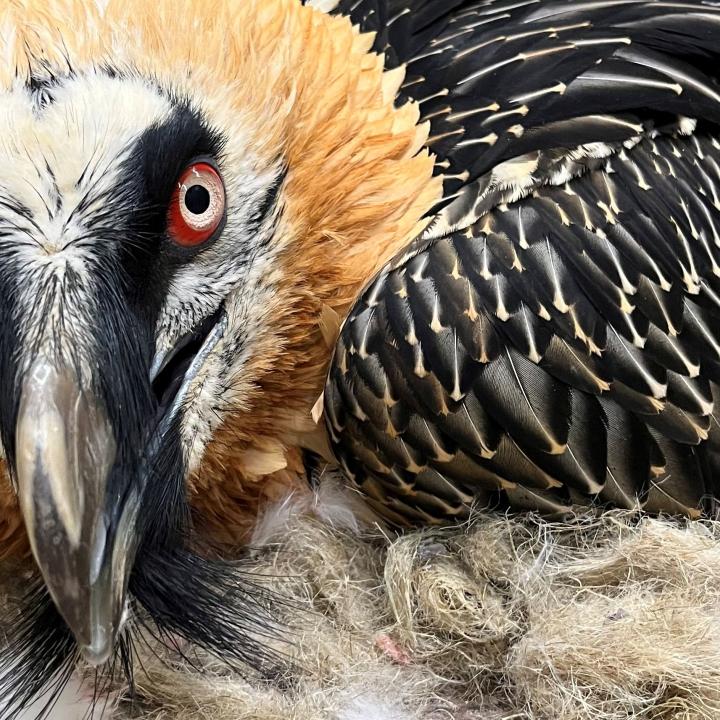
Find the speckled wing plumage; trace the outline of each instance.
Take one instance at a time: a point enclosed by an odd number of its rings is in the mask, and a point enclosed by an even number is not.
[[[502,503],[554,513],[588,502],[693,515],[713,509],[720,468],[720,87],[714,78],[720,67],[720,3],[607,1],[406,2],[389,2],[390,25],[385,39],[408,71],[399,102],[414,98],[432,127],[429,142],[446,189],[427,232],[384,268],[364,291],[343,326],[325,389],[326,418],[338,459],[375,508],[395,522],[431,522],[465,518],[472,505]]]

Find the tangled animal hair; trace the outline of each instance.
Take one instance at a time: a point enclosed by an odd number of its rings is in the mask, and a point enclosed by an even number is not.
[[[210,637],[203,634],[204,620],[197,619],[196,639],[189,643],[175,627],[167,627],[163,641],[138,628],[132,652],[136,669],[131,690],[122,671],[100,687],[114,693],[112,716],[164,720],[379,720],[604,720],[718,720],[720,710],[720,523],[641,517],[615,512],[599,516],[585,513],[560,524],[529,516],[482,515],[466,527],[389,537],[320,516],[311,503],[284,502],[260,524],[259,543],[239,566],[228,565],[221,580],[230,598],[239,584],[232,567],[269,595],[258,611],[271,613],[255,640],[270,660],[251,672],[243,662],[255,659],[245,637],[239,652],[227,630],[229,606],[208,610],[218,614]],[[1,626],[14,624],[21,607],[16,575],[0,580]],[[219,645],[235,656],[235,668],[222,661],[215,649]],[[273,632],[281,620],[294,628],[290,636]],[[279,612],[271,608],[273,593],[284,596]],[[166,611],[174,618],[180,612],[171,597]],[[247,604],[248,622],[255,621],[254,609]],[[210,602],[222,604],[226,601],[218,592]],[[152,588],[163,586],[150,576]]]
[[[264,574],[291,599],[289,607],[303,610],[296,618],[296,641],[290,649],[295,661],[294,683],[285,690],[234,675],[206,653],[201,673],[181,661],[151,661],[138,684],[147,718],[235,720],[497,720],[510,717],[521,720],[718,720],[720,712],[720,523],[694,523],[613,513],[601,516],[583,515],[561,524],[531,516],[486,515],[462,529],[414,533],[393,539],[353,535],[313,518],[286,512],[286,520],[253,556],[255,571]],[[116,710],[118,718],[125,715],[122,702]]]

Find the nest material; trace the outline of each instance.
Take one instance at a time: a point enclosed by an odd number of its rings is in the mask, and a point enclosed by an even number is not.
[[[481,516],[463,530],[419,532],[391,540],[332,527],[315,516],[289,511],[266,531],[251,563],[288,601],[283,610],[294,629],[277,648],[291,655],[297,667],[282,687],[232,673],[214,659],[199,655],[144,657],[136,675],[136,693],[132,704],[118,691],[115,715],[188,720],[448,720],[617,720],[633,717],[654,720],[720,718],[720,523],[684,523],[616,514],[578,517],[573,523],[552,524],[533,517]]]

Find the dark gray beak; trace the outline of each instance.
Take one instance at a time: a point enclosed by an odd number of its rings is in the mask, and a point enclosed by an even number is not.
[[[55,604],[75,636],[85,658],[94,665],[105,662],[111,655],[124,615],[128,575],[134,559],[138,494],[128,487],[122,497],[113,497],[108,481],[116,456],[116,441],[102,401],[90,393],[73,371],[46,358],[38,357],[26,373],[22,388],[16,428],[16,473],[20,503],[33,553]]]
[[[86,365],[66,364],[59,353],[37,356],[28,369],[22,369],[15,431],[14,466],[19,500],[33,553],[55,605],[74,635],[86,660],[97,666],[110,658],[125,618],[130,574],[143,543],[162,542],[168,518],[162,499],[173,478],[184,483],[184,461],[179,441],[175,442],[177,422],[189,385],[226,331],[227,317],[222,307],[186,335],[172,349],[148,364],[138,361],[131,376],[121,362],[113,366],[117,357],[127,357],[130,352],[108,351]],[[103,378],[105,392],[93,391]]]

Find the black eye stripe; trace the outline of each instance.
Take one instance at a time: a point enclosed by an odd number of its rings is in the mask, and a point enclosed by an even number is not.
[[[169,119],[148,128],[138,142],[132,157],[128,161],[130,172],[139,172],[144,182],[142,204],[155,210],[154,216],[150,219],[151,211],[142,218],[145,222],[144,232],[148,230],[147,224],[154,221],[154,229],[161,233],[164,229],[166,209],[177,186],[178,177],[193,159],[201,157],[218,158],[225,143],[222,135],[207,125],[200,114],[187,104],[181,103],[174,110]]]

